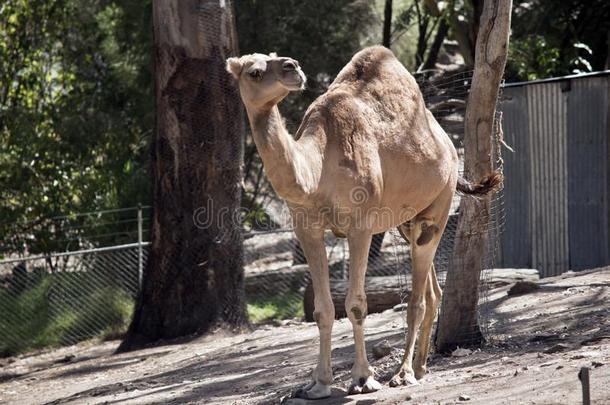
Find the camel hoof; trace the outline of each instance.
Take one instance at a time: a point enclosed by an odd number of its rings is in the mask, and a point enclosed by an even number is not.
[[[365,378],[361,378],[357,381],[353,381],[348,390],[348,395],[353,395],[362,393],[366,394],[367,393],[375,392],[381,389],[382,385],[371,376]]]
[[[414,373],[415,377],[417,380],[421,380],[425,375],[427,373],[427,369],[424,367],[420,367],[422,368],[416,368]]]
[[[392,378],[389,383],[390,387],[396,387],[401,385],[410,386],[419,385],[419,383],[413,374],[401,371]]]
[[[320,399],[327,398],[331,396],[331,388],[329,385],[325,385],[315,381],[314,381],[299,389],[294,393],[293,398],[308,399]]]

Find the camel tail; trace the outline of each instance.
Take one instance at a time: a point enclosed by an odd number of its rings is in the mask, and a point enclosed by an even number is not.
[[[497,171],[485,176],[477,183],[472,183],[468,181],[461,177],[458,178],[457,186],[456,188],[459,192],[470,195],[486,195],[496,190],[502,184],[503,180],[503,176],[501,172]]]

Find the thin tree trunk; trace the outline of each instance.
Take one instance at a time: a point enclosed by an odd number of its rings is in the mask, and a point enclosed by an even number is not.
[[[457,40],[461,53],[467,66],[474,66],[476,42],[483,5],[484,0],[469,0],[470,6],[470,12],[466,21],[460,20],[454,8],[455,6],[455,1],[450,4],[451,10],[448,17],[453,37]]]
[[[389,49],[391,46],[391,33],[393,4],[393,0],[386,0],[385,3],[384,15],[383,30],[383,34],[382,45]]]
[[[247,323],[245,308],[241,226],[238,217],[241,195],[244,123],[237,90],[224,66],[226,58],[237,53],[232,1],[187,0],[177,1],[154,0],[153,5],[156,120],[155,137],[152,147],[152,168],[154,185],[152,229],[152,246],[133,320],[127,335],[119,350],[130,350],[150,342],[205,332],[217,325],[241,326]]]
[[[607,55],[605,65],[605,70],[610,69],[610,30],[607,34]]]
[[[427,58],[422,67],[423,70],[432,69],[435,67],[441,47],[449,31],[449,25],[444,17],[439,17],[441,18],[438,29],[432,44],[429,50]]]
[[[487,230],[490,213],[490,198],[489,196],[478,199],[463,197],[460,206],[460,214],[453,253],[447,277],[439,322],[436,344],[439,351],[446,352],[455,348],[479,344],[482,339],[477,313],[479,297],[479,284],[487,238]],[[485,0],[476,44],[475,69],[465,118],[465,177],[475,180],[493,171],[491,142],[494,123],[496,102],[507,56],[512,0]]]
[[[416,11],[418,31],[418,37],[416,49],[415,60],[415,69],[419,71],[420,67],[422,66],[427,45],[427,35],[429,20],[429,16],[426,11],[425,8],[422,10],[418,1],[416,1],[415,8],[416,6]]]

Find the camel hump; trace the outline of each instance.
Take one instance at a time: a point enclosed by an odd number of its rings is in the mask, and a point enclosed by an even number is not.
[[[364,49],[355,54],[350,61],[341,71],[334,82],[334,84],[349,82],[369,82],[372,80],[382,78],[390,73],[395,73],[397,66],[403,67],[390,49],[380,46],[372,46]],[[406,73],[406,68],[402,73]]]

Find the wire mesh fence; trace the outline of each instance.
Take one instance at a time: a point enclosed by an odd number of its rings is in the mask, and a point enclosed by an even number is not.
[[[0,262],[0,353],[5,355],[39,347],[73,344],[93,337],[100,336],[109,338],[118,336],[124,331],[131,316],[135,298],[138,292],[141,267],[146,261],[148,252],[147,243],[134,243],[110,247],[5,260]]]

